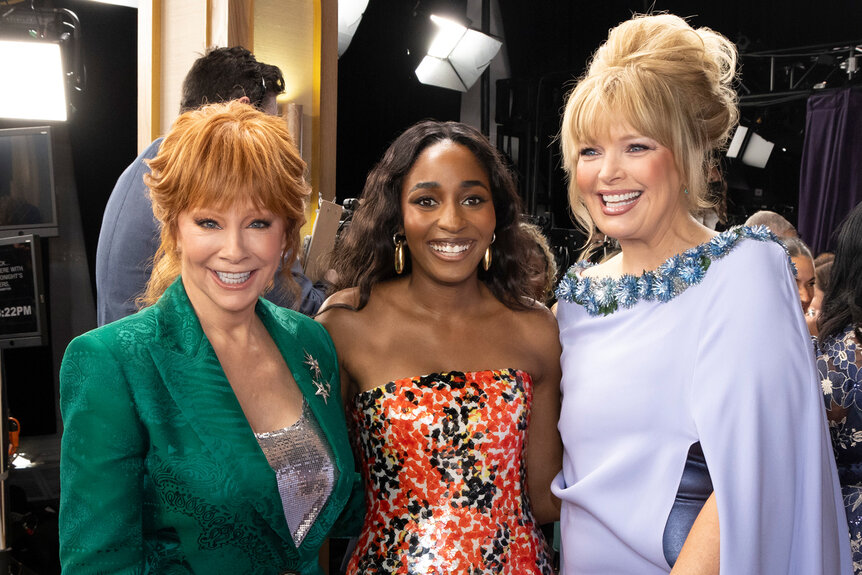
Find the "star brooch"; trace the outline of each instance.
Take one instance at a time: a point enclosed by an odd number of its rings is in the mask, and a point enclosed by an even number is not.
[[[308,352],[304,350],[305,358],[304,362],[310,369],[312,376],[312,382],[316,389],[315,395],[323,398],[325,404],[327,404],[330,393],[330,385],[323,379],[318,360],[312,356]]]

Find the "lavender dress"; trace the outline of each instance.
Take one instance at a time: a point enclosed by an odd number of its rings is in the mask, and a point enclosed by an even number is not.
[[[554,479],[553,492],[562,499],[562,574],[567,575],[668,574],[664,535],[677,496],[690,447],[700,442],[718,503],[721,543],[721,574],[789,575],[852,574],[847,529],[813,355],[785,250],[765,228],[736,228],[671,259],[654,272],[612,280],[581,278],[582,265],[573,266],[558,288],[560,336],[563,347],[562,413],[559,426],[565,449],[562,472]]]

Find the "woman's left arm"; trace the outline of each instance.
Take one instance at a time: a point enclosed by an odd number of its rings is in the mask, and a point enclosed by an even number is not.
[[[707,500],[694,522],[671,572],[671,575],[718,575],[720,571],[720,532],[717,505],[714,492]]]
[[[526,460],[528,488],[534,516],[539,525],[559,520],[560,508],[560,500],[551,494],[550,487],[552,480],[560,470],[562,465],[562,443],[557,426],[560,414],[560,387],[561,373],[560,360],[561,348],[556,319],[546,308],[535,313],[541,317],[527,335],[536,346],[542,366],[541,372],[534,382],[534,388],[526,450]]]

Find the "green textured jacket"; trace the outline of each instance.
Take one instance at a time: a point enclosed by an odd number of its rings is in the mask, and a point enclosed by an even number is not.
[[[330,443],[340,476],[326,506],[298,549],[292,541],[273,472],[260,448],[178,278],[154,306],[73,339],[66,351],[60,373],[61,408],[64,424],[61,452],[60,551],[64,575],[91,573],[150,573],[249,574],[290,573],[323,575],[318,563],[318,550],[353,495],[352,503],[339,521],[341,530],[349,532],[361,526],[362,494],[346,431],[334,345],[323,327],[307,317],[260,299],[255,310],[274,340]],[[317,394],[313,379],[329,384],[328,400]],[[318,361],[321,374],[316,378],[306,361],[306,353]]]

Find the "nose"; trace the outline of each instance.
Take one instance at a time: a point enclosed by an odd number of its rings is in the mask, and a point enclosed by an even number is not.
[[[247,253],[243,231],[242,229],[227,229],[224,234],[224,240],[219,255],[224,260],[233,263],[241,261],[246,257]]]
[[[598,176],[602,182],[611,182],[623,176],[623,172],[622,165],[616,153],[606,152],[599,161],[601,161],[601,165]]]
[[[809,286],[805,286],[801,294],[803,306],[807,308],[810,304],[813,298],[812,290]]]
[[[438,224],[440,228],[450,232],[456,232],[461,230],[464,226],[464,219],[461,211],[462,207],[460,203],[455,201],[447,202],[443,205]]]

